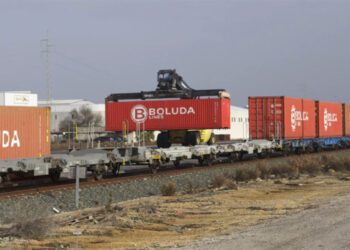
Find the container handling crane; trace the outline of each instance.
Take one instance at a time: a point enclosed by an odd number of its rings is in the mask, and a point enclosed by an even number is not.
[[[158,84],[155,91],[144,91],[133,93],[117,93],[109,95],[106,99],[106,102],[115,102],[129,100],[170,99],[199,99],[205,97],[231,98],[229,94],[225,89],[219,89],[197,90],[190,87],[184,80],[182,76],[177,73],[175,69],[164,69],[158,71],[157,76]],[[216,142],[211,129],[202,129],[200,130],[174,130],[162,131],[157,138],[157,147],[166,148],[170,147],[172,143],[181,143],[186,146],[191,145],[196,145],[202,143],[206,143],[210,145]]]

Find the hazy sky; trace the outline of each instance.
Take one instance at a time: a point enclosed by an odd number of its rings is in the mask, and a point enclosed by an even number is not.
[[[350,1],[329,0],[299,1],[282,1],[245,0],[239,1],[185,1],[147,0],[141,1],[89,0],[0,0],[0,90],[30,90],[39,93],[41,100],[47,97],[46,83],[45,58],[41,53],[40,40],[45,38],[47,29],[52,45],[52,61],[53,95],[54,99],[75,98],[82,98],[102,103],[107,95],[111,93],[153,90],[156,86],[156,72],[163,68],[175,68],[193,88],[200,89],[213,88],[226,88],[231,94],[233,104],[246,105],[248,95],[284,95],[305,97],[335,101],[350,101]]]

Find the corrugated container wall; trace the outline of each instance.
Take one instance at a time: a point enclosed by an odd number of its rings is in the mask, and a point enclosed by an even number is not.
[[[343,119],[342,104],[338,103],[326,102],[317,101],[317,132],[318,132],[317,136],[321,138],[334,137],[341,137],[343,134]]]
[[[199,129],[209,129],[230,128],[230,99],[201,99],[179,100],[155,100],[145,101],[111,102],[106,102],[106,131],[123,131],[123,127],[127,127],[129,131],[135,131],[137,128],[137,123],[141,124],[141,129],[150,131],[159,130],[176,130]]]
[[[24,107],[10,107],[0,106],[0,160],[26,158],[36,158],[50,155],[50,108]]]
[[[249,97],[249,129],[251,139],[295,139],[312,138],[316,136],[315,113],[315,101],[307,99],[294,98],[281,96],[273,97]]]
[[[344,118],[343,116],[344,122],[344,135],[346,136],[350,136],[350,104],[343,104],[343,114]]]

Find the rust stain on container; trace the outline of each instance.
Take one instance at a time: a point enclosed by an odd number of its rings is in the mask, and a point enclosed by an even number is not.
[[[27,158],[36,158],[50,155],[51,151],[50,130],[50,108],[26,107],[10,107],[0,106],[0,160]]]

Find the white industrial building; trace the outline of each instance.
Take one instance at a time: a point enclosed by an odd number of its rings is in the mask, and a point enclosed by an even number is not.
[[[5,92],[0,92],[0,106],[21,106],[34,107],[38,106],[38,98],[37,94],[31,93],[31,91],[3,91]]]
[[[231,106],[231,117],[230,119],[231,125],[230,129],[218,129],[214,130],[214,134],[217,135],[221,135],[227,137],[227,139],[234,140],[245,140],[249,139],[249,113],[247,108],[244,108],[235,106]]]
[[[51,109],[51,132],[59,132],[59,128],[60,122],[64,120],[66,117],[70,116],[70,112],[75,109],[78,111],[82,107],[87,107],[91,109],[95,113],[100,114],[102,119],[101,123],[101,127],[105,128],[105,104],[96,104],[92,102],[81,99],[74,99],[70,100],[59,100],[43,101],[39,101],[39,106],[45,106],[46,108],[48,105]],[[97,131],[101,129],[96,128]]]

